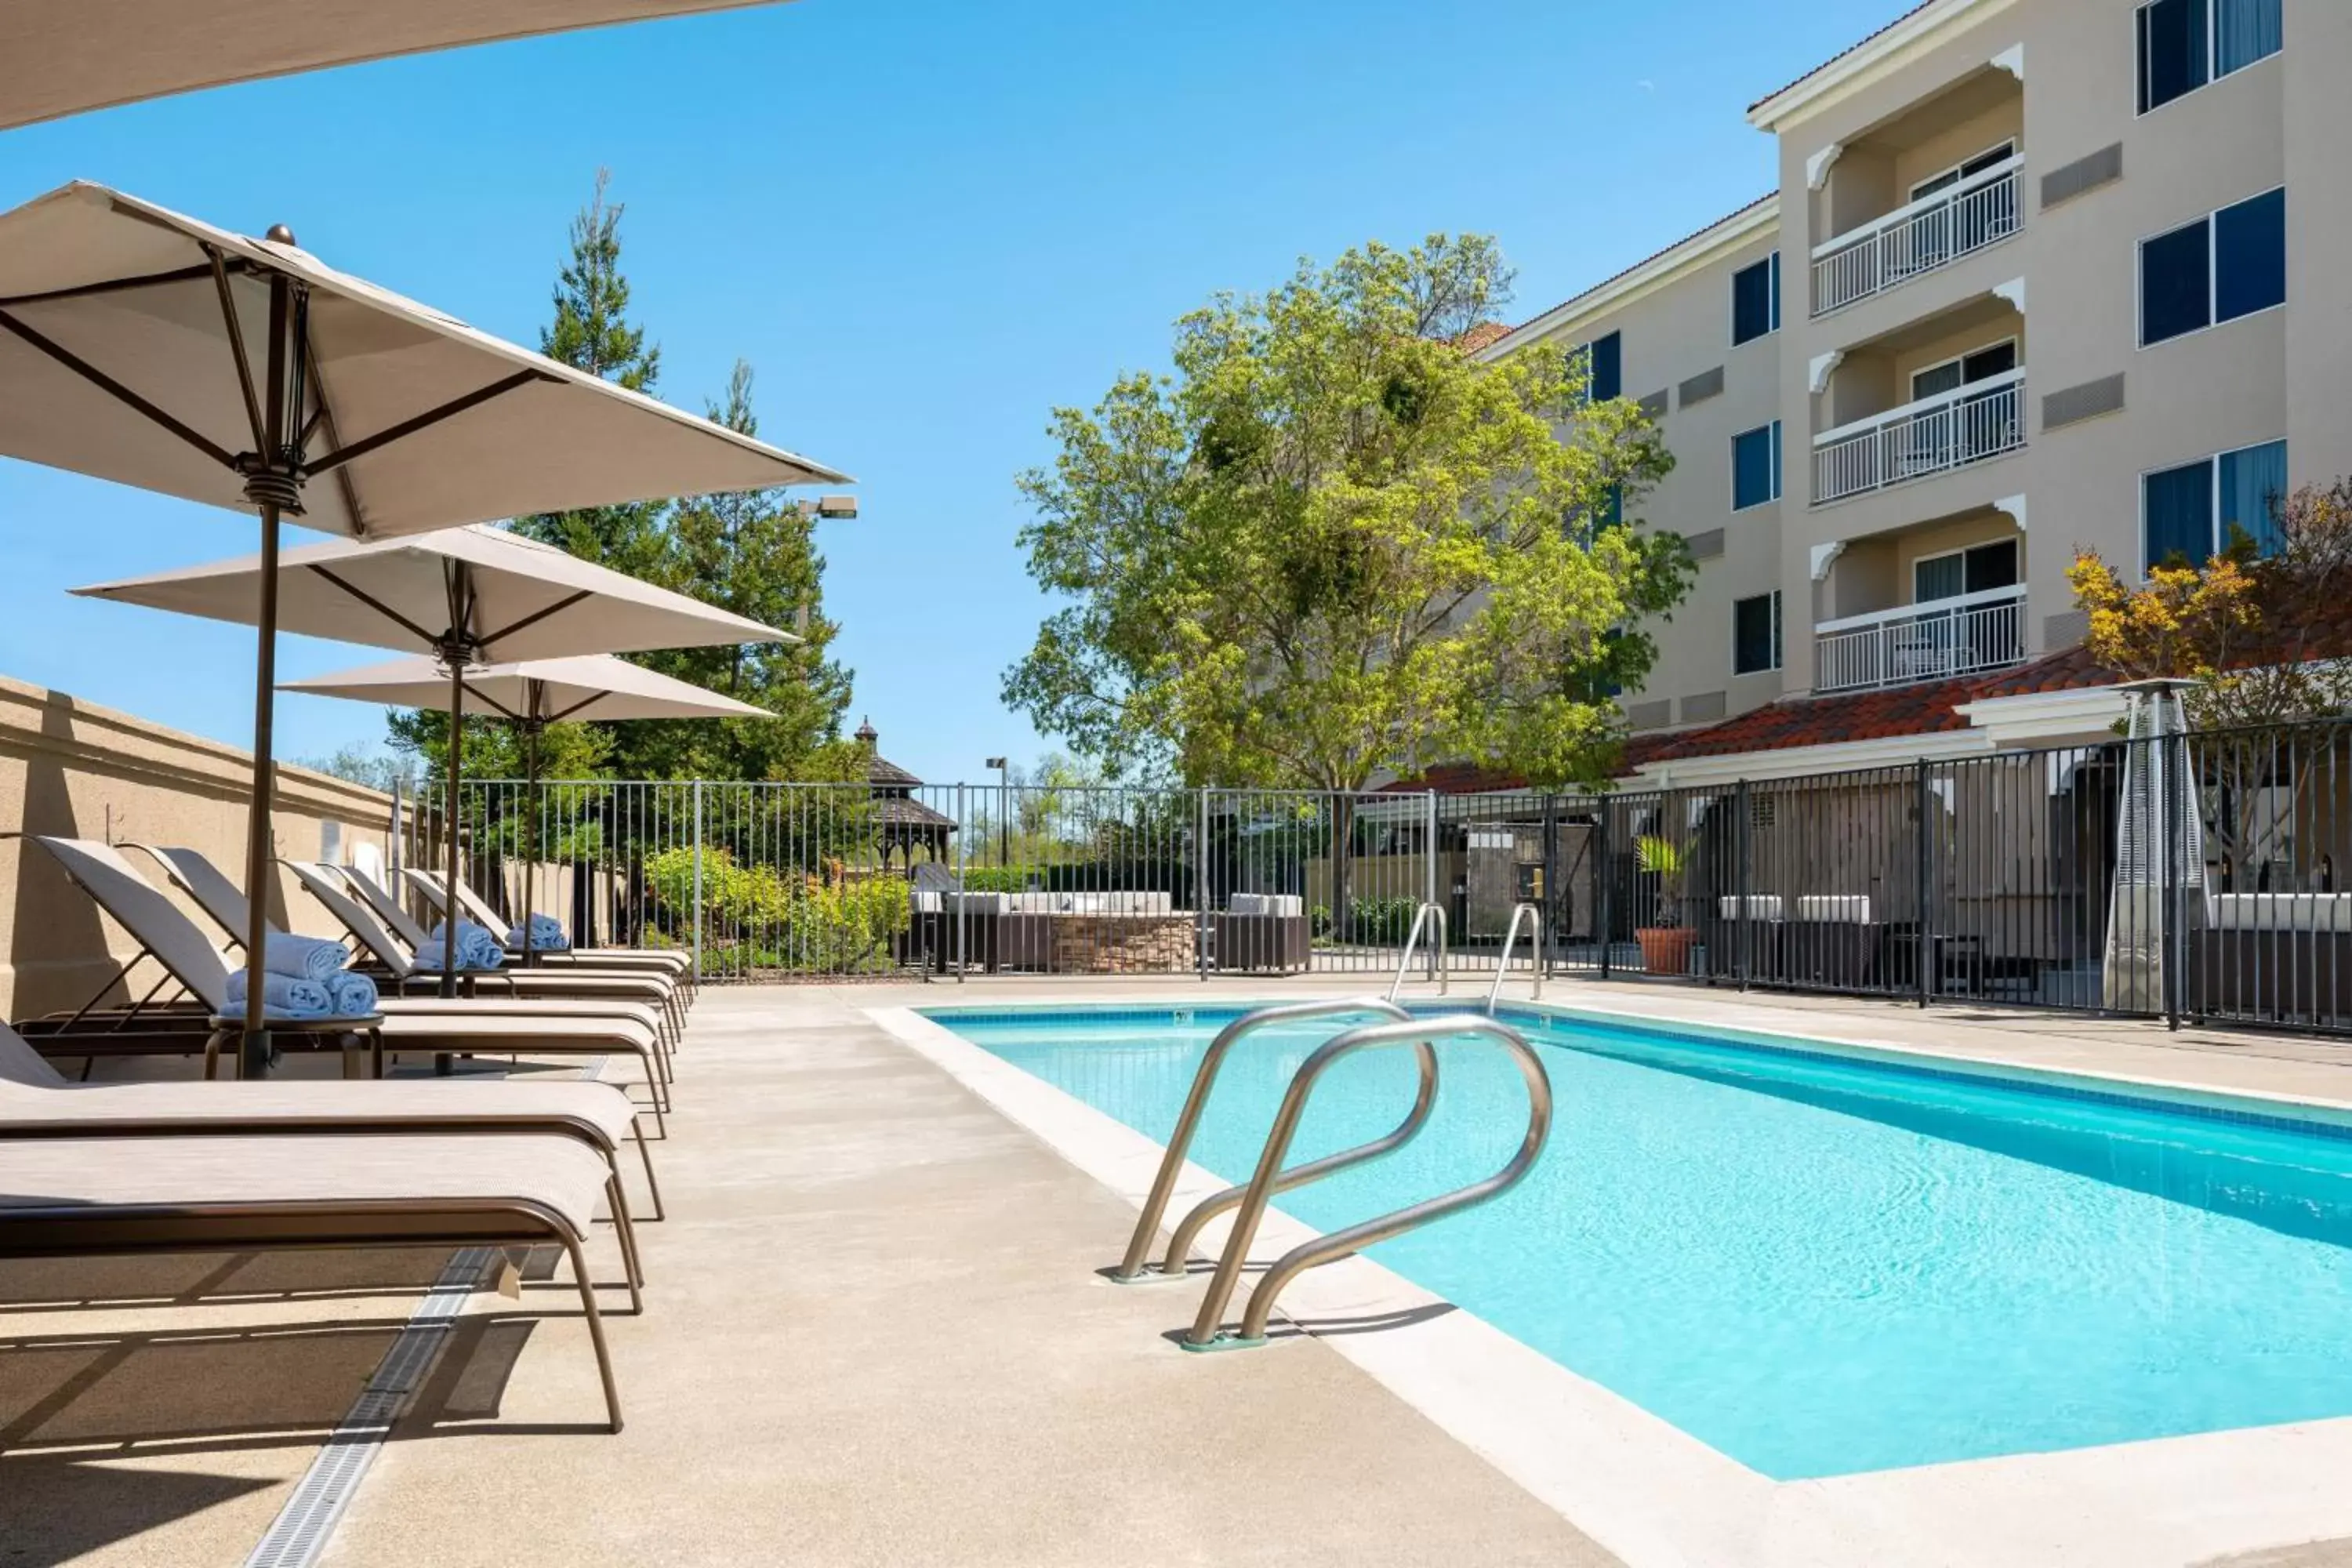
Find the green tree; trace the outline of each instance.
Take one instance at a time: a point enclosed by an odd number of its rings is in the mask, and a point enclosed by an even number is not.
[[[552,359],[635,391],[652,393],[658,376],[659,351],[628,315],[630,287],[622,270],[620,226],[625,206],[608,199],[610,171],[598,171],[591,201],[577,213],[571,226],[569,258],[561,270],[553,296],[553,321],[541,335],[540,350]],[[659,568],[666,543],[665,502],[649,501],[531,516],[516,520],[516,531],[598,563],[637,576],[651,577]]]
[[[1177,323],[1172,378],[1123,375],[1093,410],[1055,411],[1055,463],[1020,477],[1036,517],[1019,536],[1039,586],[1066,600],[1003,682],[1005,700],[1115,773],[1164,761],[1189,781],[1360,790],[1375,776],[1465,755],[1519,770],[1539,785],[1607,776],[1621,723],[1612,688],[1640,679],[1655,652],[1638,623],[1667,612],[1686,590],[1692,569],[1679,537],[1641,531],[1630,510],[1672,462],[1655,429],[1628,400],[1591,401],[1581,359],[1539,344],[1490,363],[1457,342],[1507,302],[1510,275],[1490,238],[1435,236],[1408,251],[1372,243],[1258,296],[1221,295]]]
[[[641,662],[667,674],[772,710],[774,719],[614,725],[614,766],[625,776],[693,776],[760,779],[809,777],[820,750],[839,741],[840,723],[850,699],[850,672],[826,655],[839,626],[823,614],[822,559],[814,546],[814,516],[771,490],[719,494],[680,503],[671,513],[660,577],[665,585],[761,623],[795,631],[801,641],[692,648],[641,656]],[[747,436],[757,436],[751,366],[738,361],[724,402],[709,407],[709,417]]]

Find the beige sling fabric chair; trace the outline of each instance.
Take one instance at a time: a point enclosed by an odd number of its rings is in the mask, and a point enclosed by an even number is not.
[[[407,1013],[386,1011],[373,1026],[384,1049],[436,1053],[492,1053],[522,1056],[635,1056],[649,1089],[657,1128],[666,1129],[667,1073],[657,1032],[625,1019],[462,1012]],[[236,1026],[226,1015],[227,962],[186,915],[137,873],[115,848],[86,840],[38,836],[29,840],[40,844],[80,887],[211,1013],[218,1025],[206,1054],[208,1078],[215,1073],[222,1028]],[[52,1055],[82,1055],[88,1047],[103,1050],[110,1037],[102,1028],[33,1035],[37,1047]]]
[[[533,952],[534,961],[551,965],[563,964],[655,971],[677,977],[691,989],[694,984],[692,954],[674,949],[596,947]],[[469,884],[458,884],[458,900],[467,918],[488,931],[509,951],[519,952],[514,930]],[[427,868],[405,868],[402,875],[436,912],[446,916],[446,900],[442,895],[443,875]]]
[[[594,1151],[574,1138],[550,1134],[369,1135],[0,1139],[0,1256],[25,1258],[377,1247],[558,1247],[569,1258],[603,1384],[608,1428],[618,1433],[623,1417],[601,1315],[583,1251],[609,1168]]]
[[[537,1132],[573,1136],[597,1151],[612,1171],[611,1207],[625,1254],[635,1257],[633,1216],[618,1171],[622,1143],[636,1142],[655,1218],[663,1217],[658,1181],[633,1106],[617,1088],[598,1082],[462,1079],[402,1079],[379,1082],[257,1080],[228,1089],[191,1082],[142,1081],[72,1084],[15,1031],[0,1025],[0,1139],[66,1136],[341,1132]]]
[[[380,1004],[387,1014],[506,1014],[514,1016],[625,1018],[643,1022],[661,1034],[666,1047],[675,1045],[676,1021],[671,1010],[640,988],[581,986],[537,982],[530,975],[514,976],[503,970],[480,976],[508,992],[504,998],[484,998],[473,994],[447,999],[437,995],[437,973],[422,971],[402,952],[396,963],[387,962],[371,942],[362,942],[362,951],[374,954],[397,984],[396,994]],[[242,890],[197,850],[135,845],[158,863],[173,884],[183,890],[237,944],[247,929],[248,906]],[[427,977],[435,984],[432,995],[410,992],[406,984]]]

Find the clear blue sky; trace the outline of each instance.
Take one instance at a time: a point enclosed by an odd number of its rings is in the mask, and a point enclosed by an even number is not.
[[[1032,758],[1049,743],[998,703],[999,675],[1026,647],[1045,605],[1021,569],[1014,473],[1049,456],[1042,429],[1054,405],[1090,405],[1122,369],[1161,364],[1172,320],[1218,288],[1255,289],[1370,237],[1405,243],[1434,229],[1496,233],[1520,270],[1514,320],[1534,313],[1747,201],[1772,183],[1772,144],[1744,122],[1744,108],[1891,18],[1903,0],[1601,4],[1594,0],[1165,0],[1150,5],[1051,0],[798,0],[791,5],[430,56],[215,91],[0,134],[0,206],[89,177],[252,234],[283,220],[322,258],[519,341],[535,343],[571,217],[601,165],[614,174],[637,314],[663,347],[662,395],[698,409],[741,355],[756,367],[763,436],[858,475],[863,518],[824,529],[827,596],[857,680],[849,725],[870,714],[891,757],[934,782],[977,775],[987,754]],[[250,633],[65,595],[69,585],[251,550],[250,521],[0,459],[9,568],[0,579],[0,671],[237,744],[250,740]],[[383,736],[380,710],[321,699],[280,698],[281,755],[316,754]],[[367,650],[289,638],[280,668],[299,676],[381,657]]]

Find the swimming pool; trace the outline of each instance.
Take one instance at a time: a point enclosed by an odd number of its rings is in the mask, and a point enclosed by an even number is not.
[[[1545,1057],[1558,1108],[1549,1148],[1526,1181],[1493,1204],[1370,1248],[1369,1256],[1767,1477],[1786,1480],[2352,1415],[2352,1133],[2285,1120],[2005,1080],[1505,1007]],[[1167,1139],[1206,1042],[1244,1007],[931,1010],[924,1016],[1159,1142]],[[1524,1089],[1500,1051],[1465,1040],[1448,1049],[1437,1110],[1418,1141],[1392,1156],[1276,1199],[1304,1222],[1327,1230],[1491,1173],[1525,1131]],[[1341,1022],[1325,1018],[1250,1036],[1229,1058],[1192,1157],[1229,1180],[1246,1179],[1289,1075]],[[1408,1052],[1350,1058],[1326,1076],[1291,1153],[1301,1160],[1388,1131],[1412,1096]]]

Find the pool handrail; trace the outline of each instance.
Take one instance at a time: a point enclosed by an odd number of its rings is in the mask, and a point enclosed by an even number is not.
[[[1392,1003],[1400,992],[1425,925],[1433,921],[1433,944],[1431,951],[1430,973],[1436,980],[1440,995],[1448,994],[1450,979],[1447,959],[1447,920],[1444,908],[1433,902],[1423,902],[1417,907],[1413,921],[1400,958],[1397,973],[1385,997]]]
[[[1541,1060],[1521,1034],[1490,1017],[1461,1014],[1366,1026],[1339,1034],[1312,1052],[1291,1079],[1193,1326],[1181,1342],[1185,1349],[1199,1351],[1256,1346],[1265,1342],[1266,1324],[1281,1290],[1299,1273],[1445,1216],[1487,1202],[1517,1184],[1538,1158],[1548,1140],[1554,1108],[1549,1080]],[[1236,1335],[1221,1333],[1224,1310],[1238,1281],[1309,1097],[1323,1072],[1335,1062],[1360,1050],[1464,1035],[1482,1036],[1503,1046],[1522,1073],[1529,1099],[1528,1131],[1517,1151],[1495,1174],[1451,1192],[1309,1240],[1286,1253],[1268,1268],[1254,1291]]]
[[[1499,996],[1520,927],[1521,917],[1526,916],[1529,923],[1533,973],[1531,1000],[1541,1000],[1546,968],[1541,916],[1538,907],[1528,901],[1515,905],[1486,1004],[1486,1013],[1490,1017],[1496,1015]]]
[[[1208,1216],[1196,1208],[1180,1228],[1160,1274],[1155,1275],[1144,1266],[1217,1076],[1233,1047],[1244,1036],[1273,1024],[1367,1011],[1406,1022],[1411,1016],[1391,1001],[1367,996],[1286,1004],[1258,1009],[1229,1023],[1214,1037],[1202,1058],[1121,1263],[1109,1278],[1121,1284],[1182,1274],[1191,1237]],[[1416,1133],[1434,1100],[1436,1066],[1433,1052],[1425,1045],[1422,1051],[1422,1084],[1413,1112],[1389,1137],[1301,1166],[1292,1185],[1390,1148]]]

